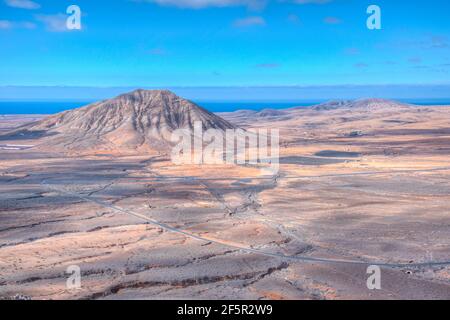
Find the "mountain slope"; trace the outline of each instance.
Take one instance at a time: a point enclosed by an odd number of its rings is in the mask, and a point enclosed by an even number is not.
[[[117,150],[115,151],[163,148],[168,146],[172,132],[177,129],[193,128],[196,121],[202,122],[204,130],[212,128],[222,130],[234,128],[232,124],[189,101],[179,97],[170,91],[162,90],[137,90],[115,98],[91,104],[85,107],[64,112],[51,116],[21,129],[26,133],[40,132],[47,136],[45,144],[49,146],[59,146],[69,150],[80,152],[86,150]]]

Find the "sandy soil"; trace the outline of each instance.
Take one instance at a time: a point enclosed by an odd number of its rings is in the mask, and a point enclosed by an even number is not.
[[[164,156],[142,154],[126,156],[107,154],[68,156],[59,152],[39,151],[40,138],[0,140],[0,145],[33,146],[29,148],[0,150],[0,298],[11,298],[19,294],[34,299],[355,299],[450,299],[450,265],[434,263],[450,261],[450,107],[375,111],[370,116],[367,111],[325,110],[294,110],[282,117],[253,117],[251,121],[238,113],[221,115],[230,121],[245,127],[280,128],[282,141],[280,173],[275,176],[262,176],[260,169],[249,166],[175,166]],[[366,268],[372,264],[381,264],[381,290],[368,290]],[[66,289],[67,267],[78,264],[82,274],[82,288],[74,290]],[[32,119],[2,117],[0,124],[5,131]]]

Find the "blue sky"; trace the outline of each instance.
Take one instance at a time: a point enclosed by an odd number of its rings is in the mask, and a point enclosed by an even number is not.
[[[125,87],[234,86],[301,86],[409,84],[422,85],[450,84],[450,2],[446,0],[408,1],[396,0],[187,0],[70,0],[0,0],[0,86],[62,86]],[[65,28],[66,10],[70,4],[79,5],[82,11],[82,31],[70,31]],[[367,30],[366,25],[366,10],[369,4],[378,4],[382,11],[382,30]]]

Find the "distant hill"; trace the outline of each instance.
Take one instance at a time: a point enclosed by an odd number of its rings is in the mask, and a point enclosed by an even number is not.
[[[354,109],[361,109],[361,108],[374,110],[379,109],[395,109],[402,108],[410,106],[400,102],[390,100],[382,99],[361,99],[359,100],[343,100],[331,101],[327,102],[311,107],[313,109],[318,111],[327,110],[334,110],[343,108]]]
[[[373,114],[381,112],[399,112],[411,109],[411,105],[391,100],[381,99],[361,99],[359,100],[333,100],[316,105],[306,107],[302,106],[283,109],[265,109],[259,112],[253,111],[238,111],[226,113],[220,113],[220,116],[236,124],[245,126],[250,125],[252,121],[263,121],[267,120],[274,121],[286,121],[298,119],[304,119],[312,116],[325,115],[329,114],[331,116],[335,113],[347,113],[356,112],[367,116],[369,111]]]

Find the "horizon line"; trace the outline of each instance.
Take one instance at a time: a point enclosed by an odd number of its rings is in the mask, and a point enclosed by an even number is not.
[[[434,87],[441,86],[450,86],[450,83],[438,83],[434,84],[426,83],[421,84],[415,83],[396,83],[374,84],[354,84],[348,83],[346,84],[327,84],[321,85],[317,84],[301,85],[302,84],[294,85],[222,85],[199,85],[195,86],[189,85],[128,85],[103,86],[83,85],[0,85],[0,88],[82,88],[105,89],[130,88],[142,89],[147,88],[161,89],[166,88],[315,88],[344,87],[381,87],[404,86]]]
[[[87,101],[102,100],[138,89],[146,89],[151,90],[164,89],[169,90],[182,97],[190,100],[203,101],[303,101],[313,102],[332,100],[352,100],[366,98],[378,98],[400,100],[441,99],[450,100],[450,84],[385,84],[381,85],[343,84],[341,85],[329,85],[323,86],[319,85],[263,86],[169,86],[165,87],[147,86],[125,86],[103,87],[77,86],[0,86],[0,100],[70,100]]]

